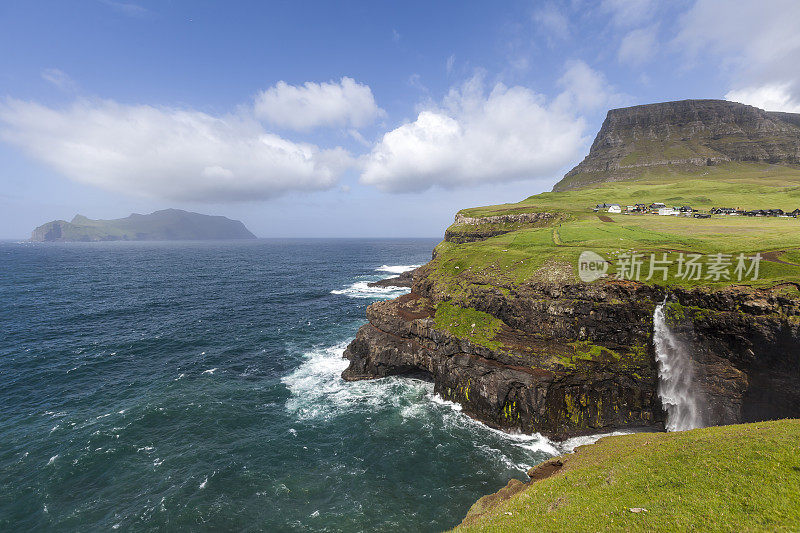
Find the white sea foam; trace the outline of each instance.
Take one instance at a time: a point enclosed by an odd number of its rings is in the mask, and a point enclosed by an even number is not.
[[[421,265],[383,265],[375,269],[374,271],[388,273],[390,275],[376,276],[363,276],[357,281],[342,289],[331,290],[331,294],[342,295],[353,298],[372,299],[389,299],[404,295],[410,292],[410,288],[392,286],[380,287],[370,287],[369,284],[373,282],[394,277],[400,274],[415,269]]]
[[[439,427],[462,436],[465,431],[473,436],[474,447],[482,454],[489,457],[501,467],[525,471],[541,458],[540,453],[560,455],[559,448],[540,434],[512,434],[493,429],[478,421],[463,414],[459,404],[445,400],[435,394],[433,384],[418,380],[394,377],[371,381],[344,382],[341,378],[341,373],[349,363],[341,357],[347,343],[341,343],[334,346],[317,348],[306,353],[304,362],[282,380],[292,394],[285,407],[301,421],[318,420],[326,421],[355,410],[373,413],[382,408],[396,409],[404,420],[423,420],[426,425]],[[514,449],[524,449],[523,457],[530,457],[528,461],[519,462],[512,457],[520,455],[519,451],[512,455]],[[505,453],[501,448],[508,446]]]
[[[342,371],[348,366],[348,362],[341,358],[347,343],[341,343],[334,346],[323,348],[317,348],[305,354],[306,360],[290,374],[282,378],[282,381],[292,393],[292,397],[287,401],[287,409],[302,420],[318,418],[327,418],[337,410],[336,405],[342,405],[355,399],[355,395],[349,392],[340,376]]]
[[[374,270],[381,272],[386,272],[394,274],[401,274],[401,273],[413,270],[421,266],[422,265],[382,265]]]
[[[206,486],[208,481],[208,477],[207,475],[203,482],[199,485],[199,489],[204,489]]]
[[[462,427],[467,427],[474,431],[480,431],[499,439],[507,444],[533,452],[541,452],[551,455],[560,455],[558,446],[539,433],[530,434],[518,433],[511,433],[492,428],[477,420],[462,413],[462,406],[454,402],[442,399],[439,395],[431,394],[430,399],[433,404],[446,407],[452,414],[444,416],[445,423],[450,423]],[[524,470],[532,466],[527,464],[514,463],[515,467]],[[511,459],[505,458],[504,462],[509,463]]]
[[[353,298],[372,299],[389,299],[404,295],[410,292],[409,288],[389,286],[390,287],[370,287],[369,284],[372,281],[358,281],[353,283],[344,289],[332,290],[330,294],[343,295]]]
[[[575,437],[565,440],[557,445],[559,449],[562,453],[572,453],[577,447],[587,445],[593,444],[603,437],[623,435],[629,434],[631,432],[623,431],[616,431],[614,432],[606,433]]]
[[[209,369],[202,372],[202,374],[207,374],[212,375],[219,369],[217,368],[211,368],[213,369]]]
[[[443,429],[462,439],[465,432],[470,435],[475,450],[492,461],[498,467],[523,472],[543,459],[541,455],[556,456],[572,452],[579,446],[591,444],[603,437],[627,434],[622,431],[572,438],[560,443],[553,442],[540,434],[509,433],[494,429],[464,414],[461,405],[445,400],[435,393],[433,384],[418,380],[394,377],[345,383],[340,374],[349,364],[342,356],[346,342],[332,346],[315,348],[304,354],[305,360],[282,380],[292,394],[286,405],[287,410],[302,421],[328,421],[349,412],[358,411],[371,414],[388,408],[400,414],[404,422],[419,421],[425,427]]]

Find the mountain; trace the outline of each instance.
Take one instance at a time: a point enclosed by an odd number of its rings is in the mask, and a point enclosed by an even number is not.
[[[124,218],[109,220],[93,220],[78,214],[69,222],[62,220],[51,221],[36,228],[32,231],[31,241],[44,242],[93,241],[106,241],[127,240],[131,241],[196,240],[252,239],[256,238],[241,222],[221,216],[211,216],[175,209],[166,209],[146,215],[134,214]]]
[[[343,354],[351,362],[342,377],[357,380],[405,374],[428,376],[439,396],[462,405],[463,412],[497,428],[564,438],[636,427],[666,427],[671,404],[660,393],[661,370],[655,347],[656,329],[661,339],[672,334],[686,343],[693,370],[692,389],[703,400],[697,410],[704,426],[800,416],[800,223],[797,218],[711,215],[712,207],[729,206],[744,210],[771,209],[789,213],[800,207],[800,183],[794,115],[775,114],[728,102],[688,101],[611,111],[591,153],[572,176],[582,179],[561,192],[542,193],[516,203],[465,209],[457,213],[430,262],[414,272],[411,293],[394,300],[372,304],[366,311],[367,321]],[[626,205],[657,203],[690,207],[704,218],[597,212],[592,208],[599,203]],[[681,262],[691,255],[703,265],[690,276]],[[653,149],[640,157],[638,166],[625,162],[648,142]],[[665,148],[663,139],[676,139],[671,144],[695,155],[683,157]],[[720,275],[714,275],[714,257],[722,261]],[[634,272],[627,268],[626,258],[642,267]]]
[[[660,174],[671,174],[677,171],[693,171],[725,162],[755,162],[790,165],[800,164],[800,114],[767,111],[740,103],[718,100],[684,100],[610,110],[585,159],[565,175],[563,179],[552,188],[554,192],[568,190],[599,182],[616,181],[640,177],[644,173],[654,176]]]
[[[410,294],[371,304],[366,311],[367,322],[342,354],[350,361],[341,377],[352,381],[399,375],[427,378],[440,398],[459,404],[463,413],[499,429],[562,439],[616,431],[684,429],[723,425],[728,427],[609,438],[576,455],[549,461],[530,471],[531,483],[514,480],[503,490],[476,503],[462,525],[465,531],[610,529],[614,530],[713,529],[782,529],[795,524],[791,497],[772,498],[768,504],[744,508],[750,489],[773,495],[795,453],[798,423],[764,423],[769,419],[800,418],[800,219],[776,214],[800,209],[800,115],[772,113],[730,102],[691,100],[610,111],[589,155],[551,191],[513,203],[460,210],[427,264],[414,271]],[[703,218],[593,210],[599,202],[629,206],[652,203],[692,207]],[[775,210],[776,216],[711,215],[714,206]],[[780,466],[766,473],[758,464],[766,452]],[[734,476],[756,470],[746,481]],[[753,427],[728,425],[758,421]],[[697,265],[690,274],[687,257]],[[664,508],[670,498],[680,504]]]

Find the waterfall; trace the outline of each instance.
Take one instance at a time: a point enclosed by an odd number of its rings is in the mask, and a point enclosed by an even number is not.
[[[654,328],[654,343],[659,372],[658,394],[667,413],[666,431],[681,431],[704,426],[700,410],[700,396],[695,387],[693,366],[686,344],[671,331],[667,324],[665,311],[666,305],[666,300],[656,307],[653,318]]]

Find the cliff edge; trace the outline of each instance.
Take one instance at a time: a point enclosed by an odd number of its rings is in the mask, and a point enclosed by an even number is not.
[[[587,159],[569,176],[582,178],[517,203],[460,210],[429,263],[414,273],[411,293],[398,299],[372,304],[367,311],[368,322],[344,352],[350,362],[342,377],[353,380],[408,374],[432,380],[437,394],[462,406],[465,413],[495,427],[511,431],[536,432],[558,439],[625,428],[665,428],[673,399],[660,392],[661,370],[656,344],[656,328],[685,346],[688,389],[697,399],[699,425],[717,425],[800,416],[800,218],[786,214],[800,212],[800,168],[793,165],[800,153],[800,130],[788,116],[728,102],[694,100],[611,111]],[[687,165],[679,172],[649,174],[650,169],[680,165]],[[587,251],[597,276],[583,277]],[[675,209],[646,209],[648,205],[685,206],[684,217]],[[667,147],[666,142],[692,149],[692,157]],[[618,204],[616,211],[600,212],[596,205]],[[736,207],[718,215],[714,207]],[[686,265],[693,258],[691,276]]]

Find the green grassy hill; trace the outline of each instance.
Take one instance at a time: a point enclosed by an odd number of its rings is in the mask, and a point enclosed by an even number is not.
[[[549,477],[524,485],[517,481],[499,493],[478,501],[456,531],[734,531],[797,531],[800,526],[800,419],[700,429],[675,433],[646,433],[604,438],[594,445],[580,448],[574,453],[561,458],[562,467]],[[555,468],[544,467],[539,470],[545,475]]]
[[[510,284],[543,279],[576,280],[578,258],[583,250],[594,250],[609,262],[609,275],[614,275],[619,254],[635,252],[643,254],[647,262],[651,254],[669,253],[673,260],[679,253],[764,255],[758,279],[747,284],[759,286],[800,281],[800,219],[717,216],[707,219],[666,216],[595,213],[591,208],[599,203],[617,203],[623,206],[639,203],[663,202],[669,205],[688,205],[697,210],[708,211],[714,206],[748,209],[778,208],[788,212],[800,207],[800,168],[759,163],[726,163],[697,171],[650,175],[644,173],[639,179],[598,184],[575,190],[538,194],[518,203],[465,209],[459,214],[478,219],[497,215],[542,212],[556,214],[552,219],[532,225],[521,223],[453,224],[447,232],[468,241],[471,233],[485,234],[488,226],[508,233],[474,242],[443,242],[436,248],[436,258],[432,263],[432,275],[441,282],[451,284],[465,273],[495,285]],[[675,264],[666,282],[656,278],[651,282],[666,285],[703,285],[716,286],[736,283],[736,279],[678,279]]]

